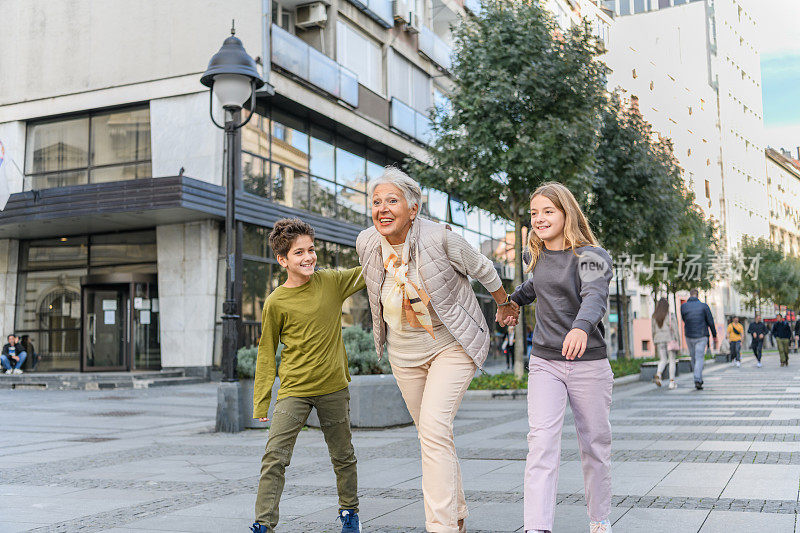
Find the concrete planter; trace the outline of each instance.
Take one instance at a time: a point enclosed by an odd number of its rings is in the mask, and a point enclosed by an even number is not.
[[[726,363],[730,361],[729,358],[729,354],[725,353],[727,354],[716,354],[714,359],[716,363]]]
[[[411,424],[413,421],[409,413],[393,375],[389,374],[382,374],[378,375],[354,375],[349,386],[350,392],[350,405],[351,427],[358,428],[381,428]],[[306,422],[309,427],[319,427],[319,420],[314,409]]]
[[[680,357],[677,363],[677,367],[681,373],[692,373],[692,363],[690,357]]]
[[[640,381],[652,381],[656,373],[657,369],[658,363],[654,362],[645,362],[640,367],[640,372],[639,377]]]
[[[253,419],[253,400],[254,378],[245,378],[240,380],[241,388],[240,419],[241,427],[246,428],[258,428],[260,429],[269,427],[269,422],[260,423],[257,419]],[[271,401],[269,409],[269,415],[271,419],[280,383],[279,379],[276,379],[272,389]]]

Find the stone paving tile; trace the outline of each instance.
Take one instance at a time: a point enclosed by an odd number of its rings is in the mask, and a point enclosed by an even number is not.
[[[795,524],[796,516],[792,514],[778,515],[755,513],[748,513],[711,510],[699,533],[761,532],[766,531],[778,533],[795,531]]]
[[[267,436],[265,429],[220,436],[212,432],[216,386],[207,384],[169,389],[104,392],[66,391],[57,395],[35,391],[0,391],[0,401],[28,415],[14,431],[23,439],[31,438],[38,443],[21,455],[18,463],[0,465],[0,532],[19,527],[7,510],[8,501],[18,505],[42,486],[41,499],[74,498],[73,513],[51,513],[44,524],[26,516],[26,529],[36,531],[208,531],[244,531],[251,521],[259,464]],[[719,520],[730,524],[726,532],[762,530],[781,532],[798,511],[800,390],[794,374],[779,371],[776,367],[734,369],[711,364],[707,390],[697,393],[690,389],[690,376],[681,377],[679,389],[668,394],[646,383],[615,388],[611,419],[615,442],[612,455],[612,513],[616,531],[697,531],[704,522],[710,528]],[[471,531],[513,531],[521,528],[522,486],[527,429],[524,399],[484,401],[465,400],[456,420],[456,441],[462,461],[467,498],[472,514]],[[359,491],[370,532],[423,532],[418,441],[413,426],[388,431],[354,431],[361,483]],[[299,435],[281,507],[283,533],[340,531],[334,520],[337,500],[331,467],[320,431],[308,429]],[[565,420],[556,514],[556,531],[583,531],[587,527],[582,477],[572,415]],[[142,411],[113,426],[98,413],[114,411]],[[54,403],[61,423],[49,425],[42,402]],[[63,440],[66,435],[116,439],[97,443]],[[722,493],[717,492],[728,469],[735,469]],[[692,471],[701,482],[691,485]],[[495,515],[503,520],[486,523]]]

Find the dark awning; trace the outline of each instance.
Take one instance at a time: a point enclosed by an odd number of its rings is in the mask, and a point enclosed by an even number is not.
[[[0,238],[31,239],[151,228],[158,225],[188,222],[208,219],[225,220],[225,188],[184,176],[175,176],[55,188],[12,194],[0,217]],[[280,205],[261,197],[240,190],[237,194],[237,220],[269,227],[278,219],[286,217],[300,217],[315,227],[317,238],[354,247],[356,237],[363,227]]]

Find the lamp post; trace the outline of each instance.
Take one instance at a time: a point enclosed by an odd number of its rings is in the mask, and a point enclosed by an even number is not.
[[[238,348],[241,303],[234,286],[242,275],[239,267],[242,250],[236,244],[235,193],[241,180],[240,147],[237,143],[237,131],[249,121],[255,111],[255,92],[265,84],[257,70],[256,63],[246,52],[233,27],[229,36],[220,49],[211,59],[207,69],[201,78],[201,83],[209,88],[209,111],[213,124],[225,132],[226,166],[226,208],[225,227],[226,249],[226,279],[222,318],[223,326],[222,361],[223,378],[218,393],[218,403],[216,419],[216,431],[227,432],[238,432],[241,428],[239,411],[241,389],[236,376],[236,352]],[[213,115],[213,97],[215,93],[224,110],[224,125],[218,124]],[[251,112],[243,122],[238,122],[242,106],[249,99]]]

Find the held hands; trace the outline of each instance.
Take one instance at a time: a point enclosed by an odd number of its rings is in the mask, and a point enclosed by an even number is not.
[[[567,334],[563,342],[562,349],[562,355],[568,360],[573,360],[582,356],[586,349],[587,345],[588,335],[582,329],[574,328]]]
[[[518,304],[512,300],[511,300],[509,305],[498,306],[496,316],[496,321],[503,326],[515,326],[517,325],[520,312],[520,308]]]

